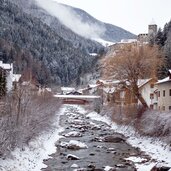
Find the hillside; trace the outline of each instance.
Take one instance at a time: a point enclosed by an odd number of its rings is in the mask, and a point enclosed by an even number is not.
[[[98,26],[99,27],[104,29],[103,35],[102,33],[100,36],[100,38],[106,41],[113,42],[119,42],[123,39],[131,39],[136,38],[136,35],[135,35],[124,29],[120,27],[107,23],[102,22],[96,19],[86,12],[80,9],[76,8],[74,8],[69,6],[67,7],[72,8],[73,11],[79,16],[80,16],[81,20],[84,22],[89,23],[87,24],[91,25],[93,24]]]
[[[163,52],[165,57],[164,65],[163,66],[158,72],[158,77],[161,79],[166,78],[168,74],[168,70],[171,69],[171,19],[169,22],[165,24],[164,28],[161,31],[161,28],[159,28],[158,32],[155,38],[155,44],[159,45],[159,46]]]
[[[67,41],[68,41],[75,47],[73,48],[78,48],[88,54],[91,53],[100,53],[102,50],[103,52],[103,46],[97,42],[83,37],[75,33],[70,29],[68,28],[59,21],[58,18],[55,17],[51,15],[45,10],[37,5],[37,3],[33,0],[14,0],[16,1],[10,0],[13,4],[14,3],[25,12],[30,15],[41,20],[44,23],[50,27],[55,32],[61,37]]]
[[[25,78],[32,76],[33,79],[44,85],[50,84],[67,85],[73,83],[80,84],[80,76],[84,76],[84,73],[91,72],[93,67],[98,59],[99,57],[91,56],[90,53],[102,54],[105,50],[103,46],[97,42],[93,41],[91,37],[82,36],[75,33],[72,29],[68,27],[57,17],[53,15],[45,9],[37,5],[34,0],[0,0],[0,51],[1,57],[4,62],[15,62],[15,72],[23,73]],[[80,17],[83,22],[93,27],[93,23],[104,31],[100,38],[107,41],[119,41],[124,38],[133,38],[134,35],[118,27],[98,21],[83,10],[60,4],[60,7],[69,8],[73,12]]]
[[[28,70],[31,70],[33,76],[39,83],[44,84],[55,83],[65,85],[67,85],[73,82],[79,82],[79,76],[83,73],[89,71],[92,67],[92,65],[96,59],[96,57],[91,56],[79,48],[74,47],[71,43],[65,40],[61,37],[52,29],[48,25],[44,23],[39,19],[25,12],[20,8],[16,5],[12,3],[8,0],[0,0],[0,31],[1,29],[0,38],[0,49],[4,62],[15,62],[16,66],[15,70],[19,72],[23,72],[28,73]]]

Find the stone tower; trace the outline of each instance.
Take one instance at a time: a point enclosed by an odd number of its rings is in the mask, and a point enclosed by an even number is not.
[[[148,25],[148,38],[149,42],[154,40],[155,37],[157,33],[157,26],[153,20],[152,23]]]

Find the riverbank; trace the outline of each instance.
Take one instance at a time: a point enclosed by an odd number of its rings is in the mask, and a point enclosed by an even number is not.
[[[56,113],[53,125],[54,129],[49,132],[46,132],[32,142],[26,147],[22,149],[16,149],[12,154],[11,158],[0,160],[0,171],[41,171],[47,171],[48,169],[52,171],[73,170],[78,170],[82,168],[90,170],[94,167],[103,170],[108,170],[111,168],[115,168],[116,170],[125,171],[127,170],[132,171],[136,169],[139,171],[150,171],[150,169],[158,163],[160,163],[165,166],[171,166],[171,160],[170,162],[171,154],[170,147],[164,144],[157,139],[144,137],[140,136],[131,126],[124,126],[118,125],[111,120],[111,118],[106,115],[103,116],[95,112],[91,112],[77,105],[63,105],[59,112]],[[74,154],[79,160],[71,160]],[[70,145],[74,143],[74,149],[70,149]],[[82,143],[81,146],[85,148],[77,147]]]

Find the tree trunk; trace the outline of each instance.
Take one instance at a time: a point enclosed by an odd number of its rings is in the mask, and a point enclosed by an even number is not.
[[[133,92],[134,94],[142,104],[145,109],[149,108],[148,107],[147,103],[146,102],[139,91],[138,85],[136,84],[134,84],[133,87]]]

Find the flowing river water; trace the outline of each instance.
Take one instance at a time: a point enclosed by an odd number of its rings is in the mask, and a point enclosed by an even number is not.
[[[56,142],[56,152],[50,155],[50,158],[44,160],[44,164],[48,166],[42,169],[42,171],[101,171],[105,170],[127,171],[135,171],[136,168],[133,162],[126,158],[133,157],[139,157],[143,158],[144,162],[150,160],[150,157],[143,152],[138,148],[133,147],[127,142],[127,138],[111,129],[110,130],[110,126],[101,121],[97,121],[93,120],[84,112],[80,112],[77,108],[77,106],[71,106],[67,105],[65,113],[60,118],[60,125],[66,129],[60,134],[64,136]],[[84,147],[79,147],[78,143],[82,143]]]

